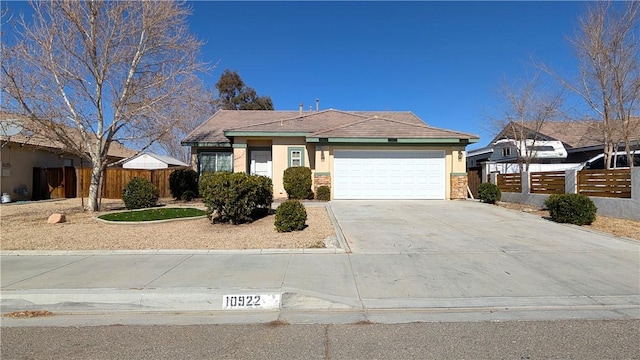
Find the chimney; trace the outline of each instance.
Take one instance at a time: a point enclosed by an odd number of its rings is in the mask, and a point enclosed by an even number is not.
[[[300,103],[299,106],[299,116],[302,116],[303,114],[303,103]]]
[[[316,112],[320,111],[319,110],[319,98],[316,98]]]

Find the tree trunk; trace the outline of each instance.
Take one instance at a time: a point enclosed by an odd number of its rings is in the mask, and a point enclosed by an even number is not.
[[[91,175],[88,199],[87,210],[94,212],[99,210],[100,186],[100,181],[102,174],[103,170],[103,166],[101,162],[94,162]]]

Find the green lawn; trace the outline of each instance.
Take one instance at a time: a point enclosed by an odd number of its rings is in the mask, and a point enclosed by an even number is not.
[[[109,221],[126,222],[135,222],[148,221],[172,219],[194,217],[206,215],[206,211],[193,208],[163,208],[159,209],[152,209],[133,211],[114,213],[102,215],[97,218]]]

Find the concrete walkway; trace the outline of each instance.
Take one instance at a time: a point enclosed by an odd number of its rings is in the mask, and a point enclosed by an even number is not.
[[[522,320],[531,319],[640,319],[640,243],[578,228],[554,223],[530,215],[474,202],[446,201],[367,202],[363,201],[333,201],[329,206],[353,253],[328,250],[179,251],[3,252],[1,258],[1,312],[40,309],[58,313],[95,314],[131,312],[161,312],[201,313],[217,322],[256,322],[279,320],[294,323],[325,322],[345,323],[362,321],[385,322]],[[230,308],[227,295],[257,295],[274,300],[256,308]],[[3,327],[18,323],[20,319],[3,318]]]

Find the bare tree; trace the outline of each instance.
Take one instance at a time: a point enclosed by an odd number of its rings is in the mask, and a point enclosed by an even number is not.
[[[559,119],[560,109],[563,103],[562,92],[552,93],[542,88],[538,73],[530,79],[513,84],[505,80],[500,90],[499,95],[504,103],[504,113],[499,117],[492,119],[493,127],[500,132],[496,138],[510,139],[515,142],[517,162],[521,171],[529,171],[529,166],[534,158],[536,143],[541,140],[540,133],[543,126],[546,122]]]
[[[579,62],[579,79],[574,82],[562,77],[547,66],[541,66],[545,71],[553,75],[567,88],[582,98],[595,113],[601,117],[601,127],[604,143],[604,157],[607,168],[611,167],[612,154],[620,142],[624,142],[630,164],[632,164],[630,146],[634,136],[639,136],[634,122],[630,121],[633,114],[638,111],[638,103],[640,95],[639,43],[640,39],[638,32],[638,18],[640,3],[630,1],[625,3],[597,2],[591,3],[585,15],[578,19],[578,31],[570,40]]]
[[[190,12],[183,2],[165,1],[52,1],[32,1],[33,15],[31,22],[21,19],[14,30],[15,37],[2,43],[2,77],[1,82],[3,95],[9,98],[7,110],[24,114],[39,128],[44,129],[51,138],[64,144],[67,151],[89,158],[93,168],[89,189],[88,210],[98,211],[98,200],[102,174],[107,165],[107,154],[111,144],[116,141],[144,150],[155,142],[172,134],[177,125],[201,116],[208,111],[209,94],[204,91],[198,74],[209,69],[198,58],[201,42],[189,34],[186,20]]]

